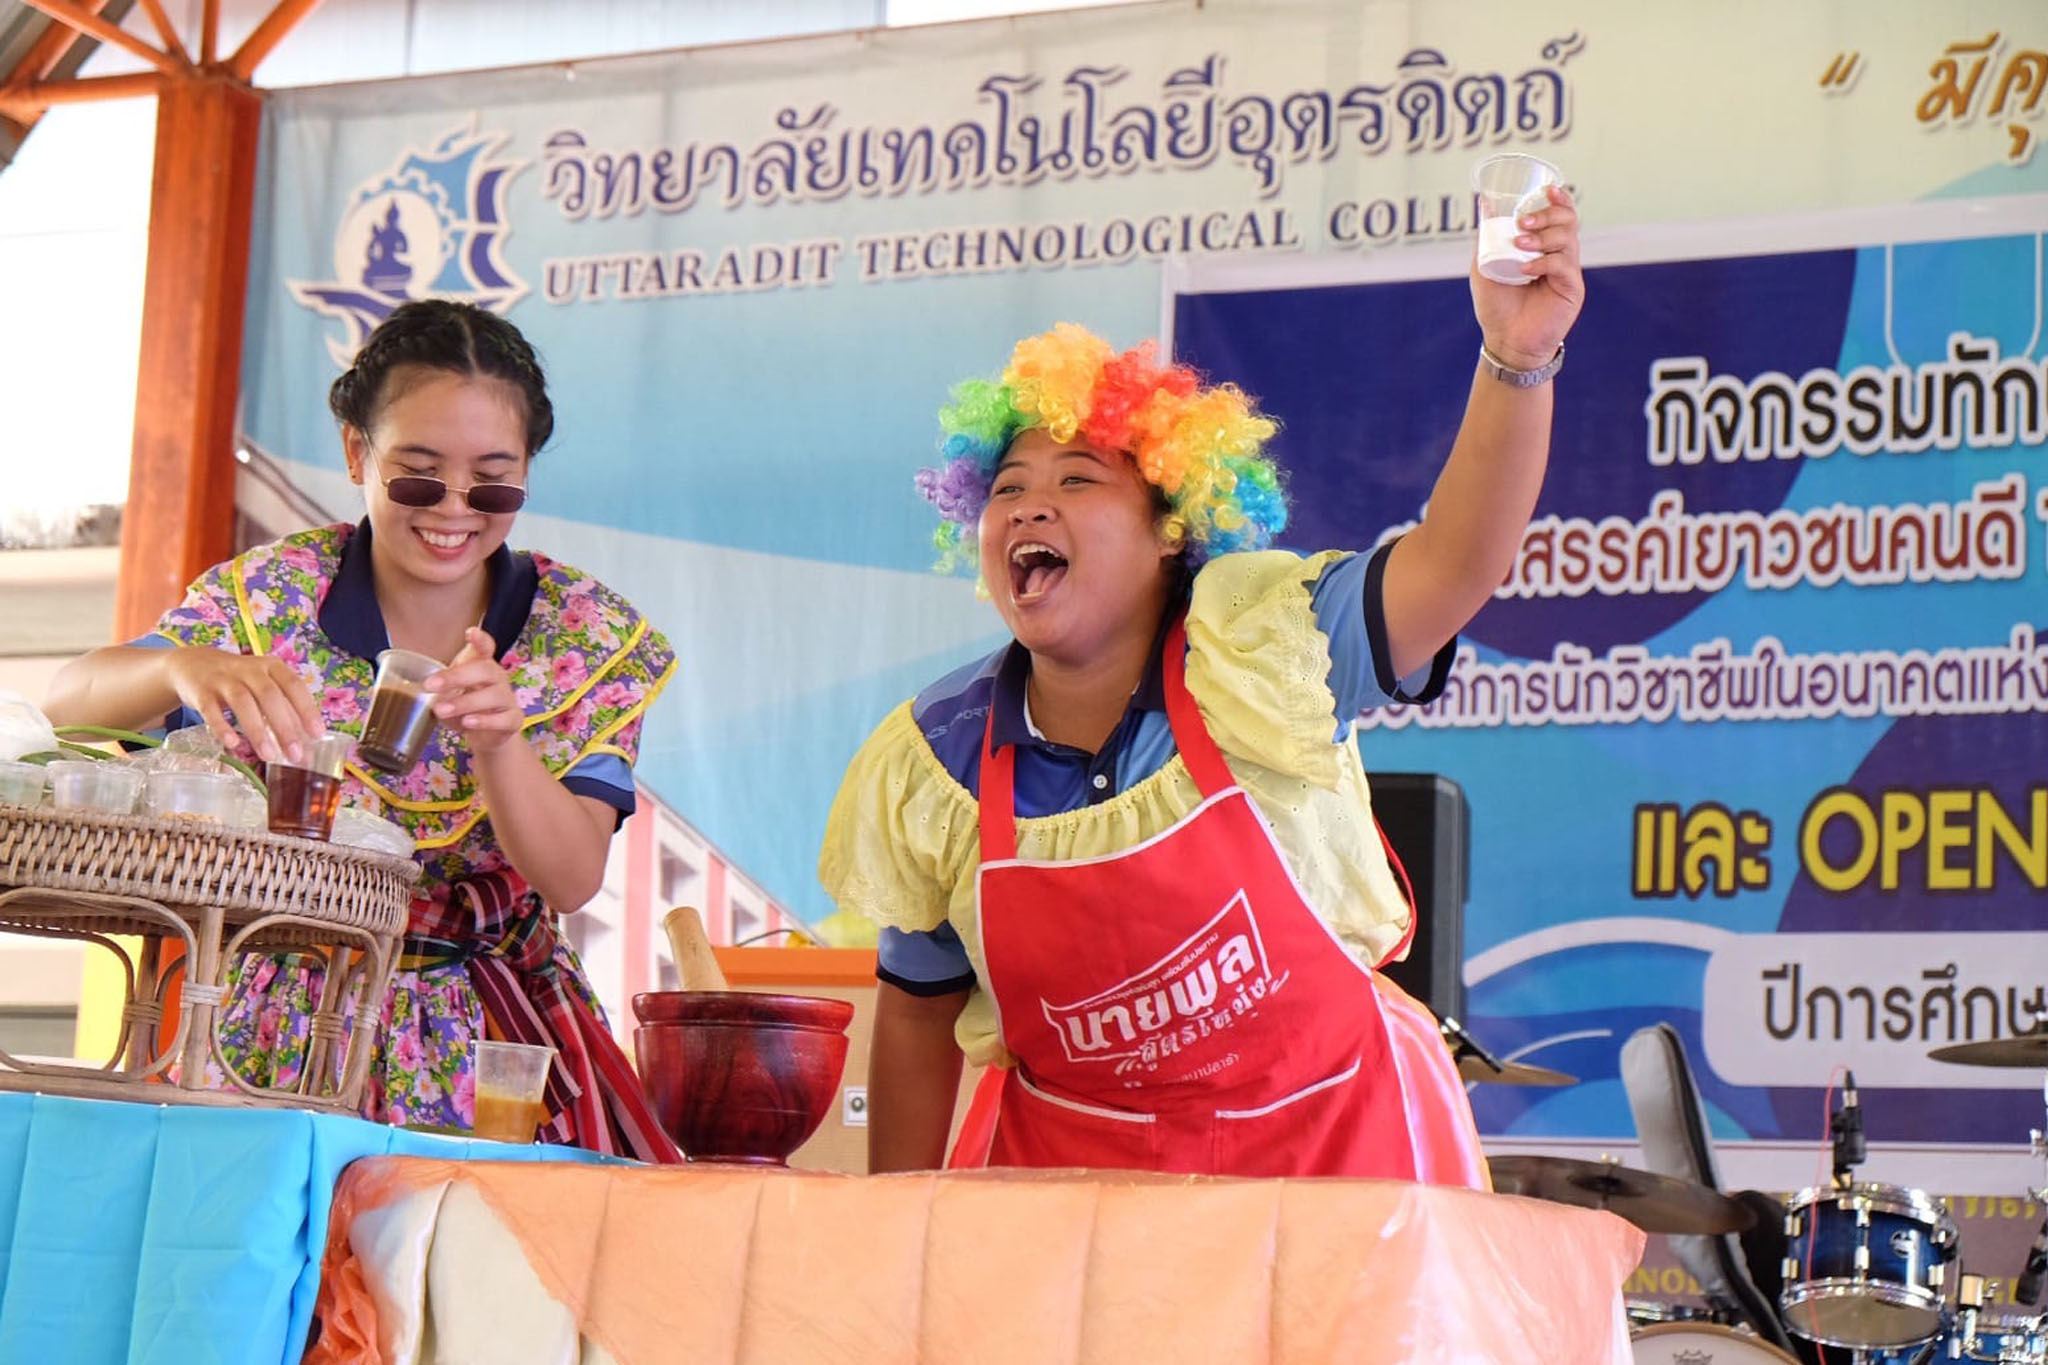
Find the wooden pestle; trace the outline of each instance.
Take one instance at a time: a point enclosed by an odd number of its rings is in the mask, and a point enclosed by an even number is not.
[[[723,991],[728,989],[727,982],[709,941],[699,911],[693,906],[680,906],[668,911],[663,920],[682,990]]]

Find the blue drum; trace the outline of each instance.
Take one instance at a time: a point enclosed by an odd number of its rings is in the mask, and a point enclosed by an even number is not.
[[[1979,1365],[2048,1365],[2048,1335],[2044,1335],[2044,1319],[2002,1314],[1964,1313],[1960,1324],[1946,1326],[1938,1339],[1929,1343],[1860,1354],[1863,1365],[1945,1365],[1949,1362],[1975,1362]]]
[[[1946,1268],[1956,1255],[1957,1228],[1945,1207],[1921,1191],[1872,1181],[1802,1191],[1786,1205],[1787,1254],[1782,1268],[1785,1287],[1780,1300],[1787,1328],[1823,1345],[1859,1348],[1895,1347],[1930,1341],[1943,1331]]]

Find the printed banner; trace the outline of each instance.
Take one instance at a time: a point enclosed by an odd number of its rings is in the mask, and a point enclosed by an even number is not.
[[[1534,1136],[1631,1132],[1617,1044],[1660,1019],[1680,1028],[1717,1128],[1730,1137],[1815,1137],[1829,1078],[1854,1071],[1871,1131],[1889,1142],[2012,1142],[2040,1123],[2039,1077],[1930,1060],[1931,1048],[2028,1032],[2048,1002],[2048,794],[2040,759],[2048,676],[2041,577],[2048,572],[2048,487],[2036,466],[2048,428],[2048,367],[2039,359],[2045,198],[1717,224],[1713,257],[1649,230],[1589,271],[1590,308],[1569,342],[1546,490],[1506,583],[1465,635],[1441,700],[1363,718],[1372,767],[1442,771],[1461,784],[1472,809],[1472,883],[1465,921],[1467,1024],[1510,1056],[1582,1077],[1563,1091],[1480,1086],[1473,1098],[1489,1132]],[[1289,417],[1280,441],[1304,540],[1364,547],[1413,525],[1470,382],[1464,261],[1439,257],[1443,278],[1309,283],[1246,288],[1251,268],[1183,271],[1174,324],[1179,354],[1244,381]]]
[[[337,515],[353,516],[324,390],[369,327],[405,297],[450,294],[507,312],[543,350],[559,413],[517,536],[619,587],[672,636],[682,667],[649,726],[639,776],[766,892],[808,920],[828,913],[812,871],[826,809],[847,757],[889,707],[1002,636],[970,584],[929,573],[931,520],[909,478],[933,453],[933,414],[953,380],[996,369],[1016,337],[1071,318],[1126,344],[1156,333],[1278,414],[1297,495],[1294,547],[1367,546],[1416,516],[1453,433],[1478,342],[1462,272],[1475,224],[1469,170],[1488,150],[1527,149],[1558,162],[1584,204],[1593,290],[1562,379],[1553,477],[1514,574],[1466,638],[1450,692],[1431,709],[1368,717],[1368,765],[1449,774],[1474,808],[1467,981],[1487,1041],[1587,1079],[1558,1092],[1480,1090],[1490,1133],[1616,1137],[1632,1131],[1613,1056],[1636,1025],[1680,1021],[1724,1135],[1811,1139],[1831,1069],[1857,1068],[1875,1140],[2014,1144],[2040,1116],[2039,1078],[1929,1063],[1929,1046],[2017,1032],[2040,997],[2048,799],[2032,766],[2047,662],[2035,640],[2043,547],[2041,270],[2048,23],[2032,0],[1981,0],[1958,12],[1905,0],[1651,12],[1616,1],[1270,5],[1217,0],[867,33],[277,95],[267,115],[245,351],[245,429]]]

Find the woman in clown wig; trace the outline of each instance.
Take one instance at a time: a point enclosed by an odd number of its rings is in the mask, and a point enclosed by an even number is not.
[[[1275,468],[1261,451],[1276,427],[1231,386],[1207,388],[1145,346],[1123,353],[1071,324],[1018,343],[1000,379],[962,383],[941,416],[943,461],[918,484],[943,517],[939,546],[956,563],[971,554],[1014,643],[937,681],[886,718],[852,761],[832,810],[819,867],[829,894],[884,925],[870,1079],[870,1164],[875,1171],[932,1168],[942,1161],[963,1056],[991,1067],[954,1152],[954,1164],[1107,1167],[1243,1175],[1351,1175],[1485,1185],[1485,1167],[1463,1092],[1431,1016],[1372,968],[1405,950],[1413,919],[1378,836],[1351,721],[1364,706],[1428,700],[1442,684],[1454,637],[1502,580],[1536,500],[1547,460],[1554,374],[1584,294],[1572,200],[1553,189],[1549,206],[1521,220],[1527,288],[1470,280],[1483,343],[1463,421],[1420,525],[1372,555],[1271,550],[1287,514]]]

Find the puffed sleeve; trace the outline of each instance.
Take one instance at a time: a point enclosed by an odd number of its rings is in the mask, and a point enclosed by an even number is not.
[[[851,760],[831,808],[819,861],[819,877],[826,892],[841,909],[860,913],[880,925],[911,931],[932,930],[945,921],[957,887],[971,877],[980,852],[976,803],[942,765],[916,725],[908,701],[887,716]]]
[[[1311,590],[1326,567],[1346,556],[1339,550],[1307,557],[1280,550],[1221,555],[1206,563],[1195,579],[1187,620],[1187,681],[1212,736],[1226,754],[1252,759],[1267,768],[1332,790],[1338,785],[1341,748],[1336,742],[1337,704],[1330,684],[1332,663],[1329,640],[1318,625]]]

